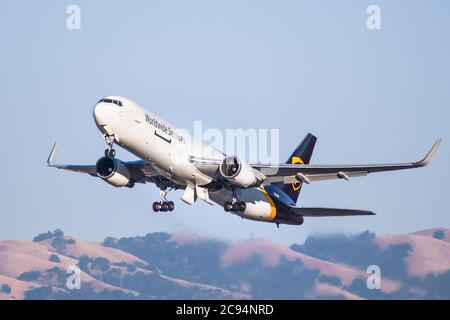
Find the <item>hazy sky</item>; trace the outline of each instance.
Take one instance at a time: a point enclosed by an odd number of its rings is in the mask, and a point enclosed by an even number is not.
[[[404,233],[437,226],[450,226],[449,194],[450,92],[450,3],[446,1],[169,1],[2,1],[0,5],[0,81],[1,121],[0,239],[29,239],[41,232],[59,227],[68,234],[93,240],[101,240],[107,236],[131,236],[155,231],[190,232],[227,238],[266,237],[285,243],[301,242],[310,233],[339,231],[354,232],[368,229],[381,233]],[[318,142],[311,162],[322,164],[396,162],[419,160],[439,136],[445,140],[431,167],[419,170],[376,174],[350,181],[319,182],[303,188],[299,205],[368,209],[378,212],[376,217],[307,219],[303,226],[281,226],[242,220],[218,207],[211,207],[201,202],[192,207],[180,202],[181,191],[169,195],[178,205],[174,214],[154,214],[150,205],[159,198],[158,188],[151,185],[140,185],[133,189],[117,189],[87,175],[64,172],[46,167],[46,158],[55,139],[63,141],[59,161],[66,163],[94,163],[102,154],[106,145],[92,118],[92,108],[96,101],[109,94],[128,96],[180,127],[192,129],[194,120],[203,120],[205,128],[280,128],[282,159],[286,158],[308,131],[318,135]],[[381,7],[382,30],[372,32],[366,28],[366,7],[375,3]],[[81,7],[81,30],[71,31],[66,28],[66,7],[73,3]],[[129,153],[118,149],[118,157],[124,160],[134,159]]]

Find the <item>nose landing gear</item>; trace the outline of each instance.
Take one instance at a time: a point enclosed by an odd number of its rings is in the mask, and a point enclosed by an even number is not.
[[[115,157],[116,153],[117,152],[113,149],[114,141],[114,135],[106,135],[105,133],[104,137],[105,141],[109,148],[107,149],[105,149],[105,156],[108,157]]]

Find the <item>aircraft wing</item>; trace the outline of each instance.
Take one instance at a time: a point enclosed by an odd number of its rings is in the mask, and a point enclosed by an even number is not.
[[[252,164],[252,167],[265,175],[268,183],[283,182],[284,184],[297,183],[302,181],[306,183],[317,181],[337,179],[343,179],[348,180],[353,177],[364,176],[370,173],[388,171],[409,169],[423,167],[429,164],[443,139],[438,139],[426,156],[420,161],[408,163],[388,164],[356,165],[309,165],[292,164],[268,165]]]
[[[344,209],[322,208],[311,208],[291,207],[291,211],[295,214],[300,215],[304,217],[330,217],[347,216],[370,215],[376,215],[372,211],[358,210]]]
[[[160,175],[153,167],[148,165],[142,160],[137,160],[135,161],[131,161],[123,162],[127,167],[131,174],[133,181],[138,183],[153,182],[152,178]],[[98,177],[96,170],[96,165],[73,165],[55,164],[58,151],[60,146],[58,142],[56,142],[53,147],[49,157],[47,161],[48,166],[53,167],[64,170],[75,172],[79,172],[88,174],[94,177]]]

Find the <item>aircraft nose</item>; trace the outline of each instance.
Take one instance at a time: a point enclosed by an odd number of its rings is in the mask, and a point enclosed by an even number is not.
[[[106,107],[104,103],[99,103],[95,105],[93,113],[94,115],[95,122],[99,125],[106,125]]]

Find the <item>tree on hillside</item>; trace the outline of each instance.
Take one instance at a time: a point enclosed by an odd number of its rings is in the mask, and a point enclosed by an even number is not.
[[[108,259],[101,257],[97,258],[92,262],[92,269],[97,270],[104,272],[110,269],[110,263]]]
[[[438,230],[433,233],[433,238],[440,240],[444,239],[445,238],[445,234],[442,230]]]
[[[23,281],[34,281],[38,280],[41,276],[41,273],[38,271],[30,271],[28,272],[23,272],[23,273],[19,275],[17,279]]]
[[[49,261],[57,263],[60,263],[61,262],[59,256],[55,254],[51,254],[49,260]]]
[[[6,294],[10,294],[12,290],[11,291],[11,287],[7,284],[3,284],[2,286],[1,284],[0,291]]]

